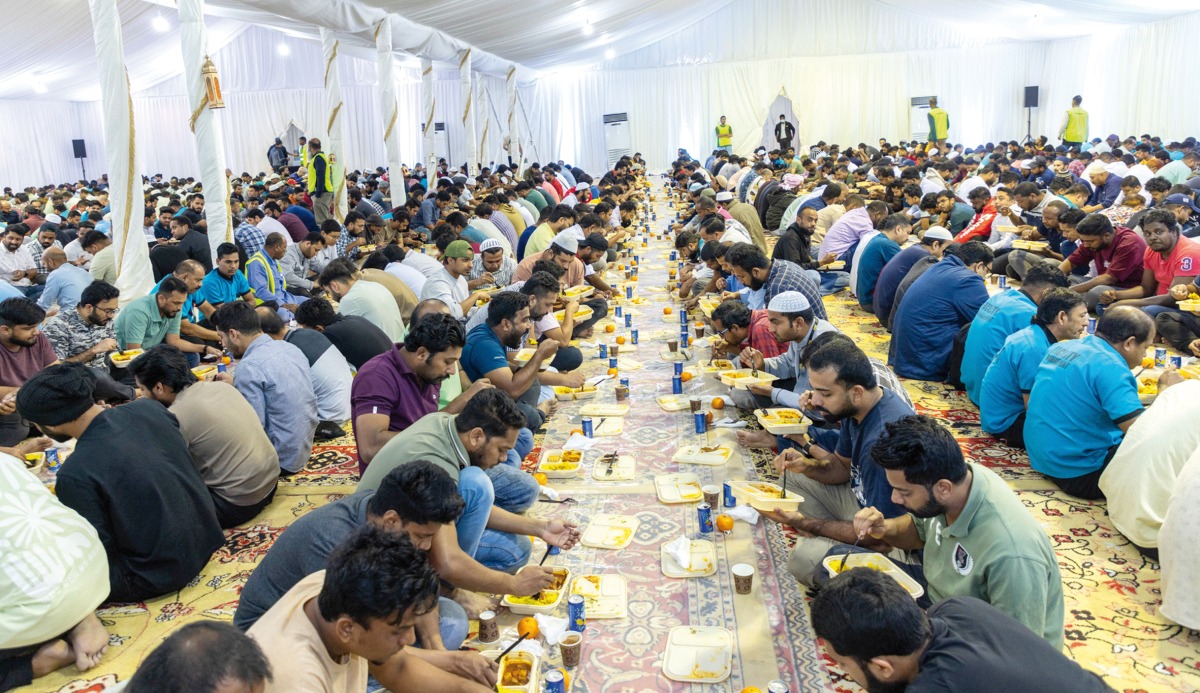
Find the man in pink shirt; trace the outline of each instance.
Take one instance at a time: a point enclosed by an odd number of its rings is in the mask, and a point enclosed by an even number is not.
[[[886,203],[877,200],[871,202],[864,207],[847,211],[832,225],[821,243],[816,257],[825,257],[831,253],[846,261],[850,260],[856,245],[861,238],[875,229],[890,212]]]

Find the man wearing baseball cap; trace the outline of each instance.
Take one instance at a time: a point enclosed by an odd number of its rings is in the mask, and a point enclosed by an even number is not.
[[[467,276],[470,272],[474,259],[474,253],[467,241],[459,239],[451,242],[441,256],[442,270],[428,279],[422,289],[420,300],[437,299],[444,303],[455,318],[461,320],[470,314],[479,299],[488,295],[486,291],[471,292],[468,286]]]
[[[1180,226],[1182,236],[1192,238],[1200,235],[1200,208],[1196,205],[1191,197],[1180,192],[1166,196],[1162,204],[1173,213]]]

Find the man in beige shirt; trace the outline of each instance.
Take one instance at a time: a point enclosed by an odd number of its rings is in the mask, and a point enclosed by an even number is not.
[[[176,416],[191,457],[209,491],[222,529],[237,526],[252,519],[273,500],[279,476],[278,457],[252,406],[233,386],[220,382],[197,382],[182,352],[172,346],[161,344],[148,350],[130,364],[129,370],[142,394],[163,404]]]

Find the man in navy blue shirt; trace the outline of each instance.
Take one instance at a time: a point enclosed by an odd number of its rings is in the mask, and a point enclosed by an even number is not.
[[[919,259],[927,257],[941,258],[944,249],[952,243],[953,237],[944,227],[932,226],[922,236],[920,242],[902,250],[885,265],[879,275],[872,300],[873,311],[882,326],[886,326],[892,311],[894,300],[900,284]]]
[[[891,502],[892,490],[884,470],[870,457],[870,451],[889,423],[914,414],[914,410],[899,396],[880,385],[869,358],[854,344],[839,339],[818,350],[808,358],[808,375],[812,389],[802,394],[799,409],[818,412],[827,422],[840,424],[840,432],[836,450],[829,452],[807,442],[796,448],[784,450],[775,460],[776,469],[794,472],[787,478],[787,489],[803,497],[797,512],[787,511],[760,512],[764,517],[791,526],[802,533],[789,559],[788,570],[802,583],[811,586],[820,571],[822,558],[834,547],[857,542],[851,521],[860,509],[873,506],[889,518],[904,514],[904,508]],[[892,551],[888,545],[866,538],[859,545],[885,552]],[[895,550],[891,558],[906,561],[905,553]]]
[[[1086,213],[1097,212],[1112,206],[1121,193],[1121,177],[1109,172],[1103,162],[1095,161],[1085,169],[1084,176],[1090,180],[1093,190],[1089,197],[1086,205],[1081,208]]]
[[[897,308],[893,326],[892,347],[889,362],[898,376],[919,380],[944,381],[948,372],[948,363],[955,336],[962,327],[972,321],[989,296],[984,280],[993,259],[992,249],[980,241],[971,241],[960,246],[957,256],[947,256],[924,273],[914,282]]]

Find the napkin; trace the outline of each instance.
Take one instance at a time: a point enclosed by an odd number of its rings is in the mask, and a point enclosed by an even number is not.
[[[742,428],[747,426],[749,422],[742,420],[736,420],[729,417],[726,417],[719,420],[714,420],[712,426],[722,428]]]
[[[551,615],[538,613],[534,615],[539,627],[540,632],[548,645],[558,644],[567,632],[568,622],[567,618],[551,616]]]
[[[586,384],[593,387],[598,386],[602,382],[612,377],[608,375],[604,374],[590,378],[585,381]]]
[[[682,536],[664,545],[665,551],[685,570],[691,570],[691,557],[690,540],[687,536]]]
[[[573,433],[563,446],[563,450],[578,450],[585,451],[590,449],[595,445],[596,441],[583,435],[578,433]]]
[[[541,494],[553,501],[559,500],[560,496],[559,492],[551,487],[545,486],[540,486],[539,489]]]
[[[737,520],[741,520],[753,525],[757,524],[760,516],[757,510],[749,506],[741,505],[730,508],[725,508],[723,512]]]

